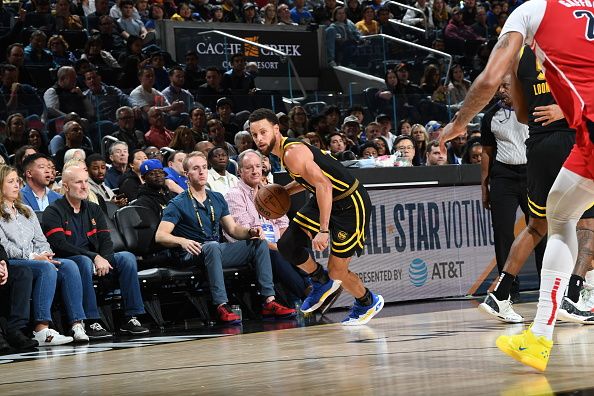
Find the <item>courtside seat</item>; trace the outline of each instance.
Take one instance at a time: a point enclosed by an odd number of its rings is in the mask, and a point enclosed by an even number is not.
[[[118,209],[115,213],[115,221],[122,236],[127,250],[138,256],[139,278],[143,292],[143,298],[146,310],[160,328],[164,328],[165,321],[162,315],[161,306],[161,295],[170,294],[178,293],[184,296],[197,310],[203,322],[208,324],[209,318],[205,296],[197,292],[198,286],[204,278],[201,271],[197,267],[187,268],[179,268],[177,259],[164,248],[154,242],[154,237],[160,221],[151,210],[141,206],[131,205]]]

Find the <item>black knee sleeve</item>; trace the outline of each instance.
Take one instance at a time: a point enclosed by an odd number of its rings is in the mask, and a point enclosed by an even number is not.
[[[307,234],[298,225],[291,221],[291,223],[277,243],[278,250],[285,260],[295,266],[297,266],[305,263],[309,257],[309,253],[307,249],[310,245],[311,242]]]

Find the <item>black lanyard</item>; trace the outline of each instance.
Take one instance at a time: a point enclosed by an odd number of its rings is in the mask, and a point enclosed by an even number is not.
[[[207,198],[206,198],[204,207],[205,207],[207,211],[207,215],[209,215],[211,220],[211,227],[210,238],[216,237],[215,236],[213,231],[215,226],[215,213],[214,208],[210,199],[207,193]],[[210,237],[206,233],[201,217],[199,214],[198,207],[196,200],[193,196],[189,187],[187,191],[190,199],[194,208],[195,214],[202,231],[207,239]]]

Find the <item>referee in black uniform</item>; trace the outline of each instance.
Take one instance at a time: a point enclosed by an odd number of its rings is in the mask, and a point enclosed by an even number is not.
[[[486,112],[481,124],[481,141],[483,145],[482,175],[483,203],[486,207],[491,209],[495,243],[495,251],[498,270],[501,275],[513,242],[517,208],[520,207],[527,217],[529,212],[529,202],[526,194],[527,186],[527,159],[525,142],[529,135],[528,127],[518,121],[516,112],[512,106],[510,87],[511,75],[504,79],[498,93],[500,100]],[[519,283],[513,276],[511,285],[511,294],[518,297],[519,289]],[[538,250],[536,258],[538,269],[541,266],[544,244]],[[518,322],[521,317],[516,314],[511,322]],[[503,300],[509,300],[507,295]]]
[[[514,280],[534,247],[545,245],[543,238],[547,231],[546,204],[548,193],[575,142],[575,130],[570,129],[554,99],[551,94],[540,65],[531,49],[526,45],[519,54],[516,74],[517,78],[513,78],[512,91],[515,106],[519,120],[529,126],[529,137],[526,141],[527,159],[527,185],[529,214],[530,218],[527,226],[516,238],[506,261],[498,283],[493,293],[488,295],[480,308],[503,320],[500,315],[495,313],[504,301],[508,300],[513,291]],[[586,273],[589,269],[592,258],[594,213],[594,209],[588,209],[578,224],[579,253],[574,274],[571,279],[568,294],[570,300],[577,304]],[[564,301],[565,312],[578,317],[574,321],[583,322],[584,316],[580,309],[574,309]],[[587,313],[586,317],[591,317],[593,313]]]

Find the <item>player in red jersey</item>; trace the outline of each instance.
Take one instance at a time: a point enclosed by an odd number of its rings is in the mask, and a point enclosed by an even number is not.
[[[456,118],[445,128],[440,137],[441,150],[445,154],[445,143],[455,137],[465,133],[467,124],[491,99],[505,75],[510,72],[513,62],[524,42],[531,46],[540,60],[552,93],[564,114],[569,126],[576,129],[576,143],[550,191],[547,201],[548,241],[543,261],[538,309],[532,326],[521,334],[514,336],[500,336],[497,340],[497,346],[504,352],[522,363],[542,371],[546,369],[552,345],[552,336],[556,319],[577,255],[576,224],[581,215],[594,201],[594,106],[594,63],[591,58],[594,53],[594,4],[589,0],[532,0],[519,6],[508,18],[486,67],[473,84]]]

